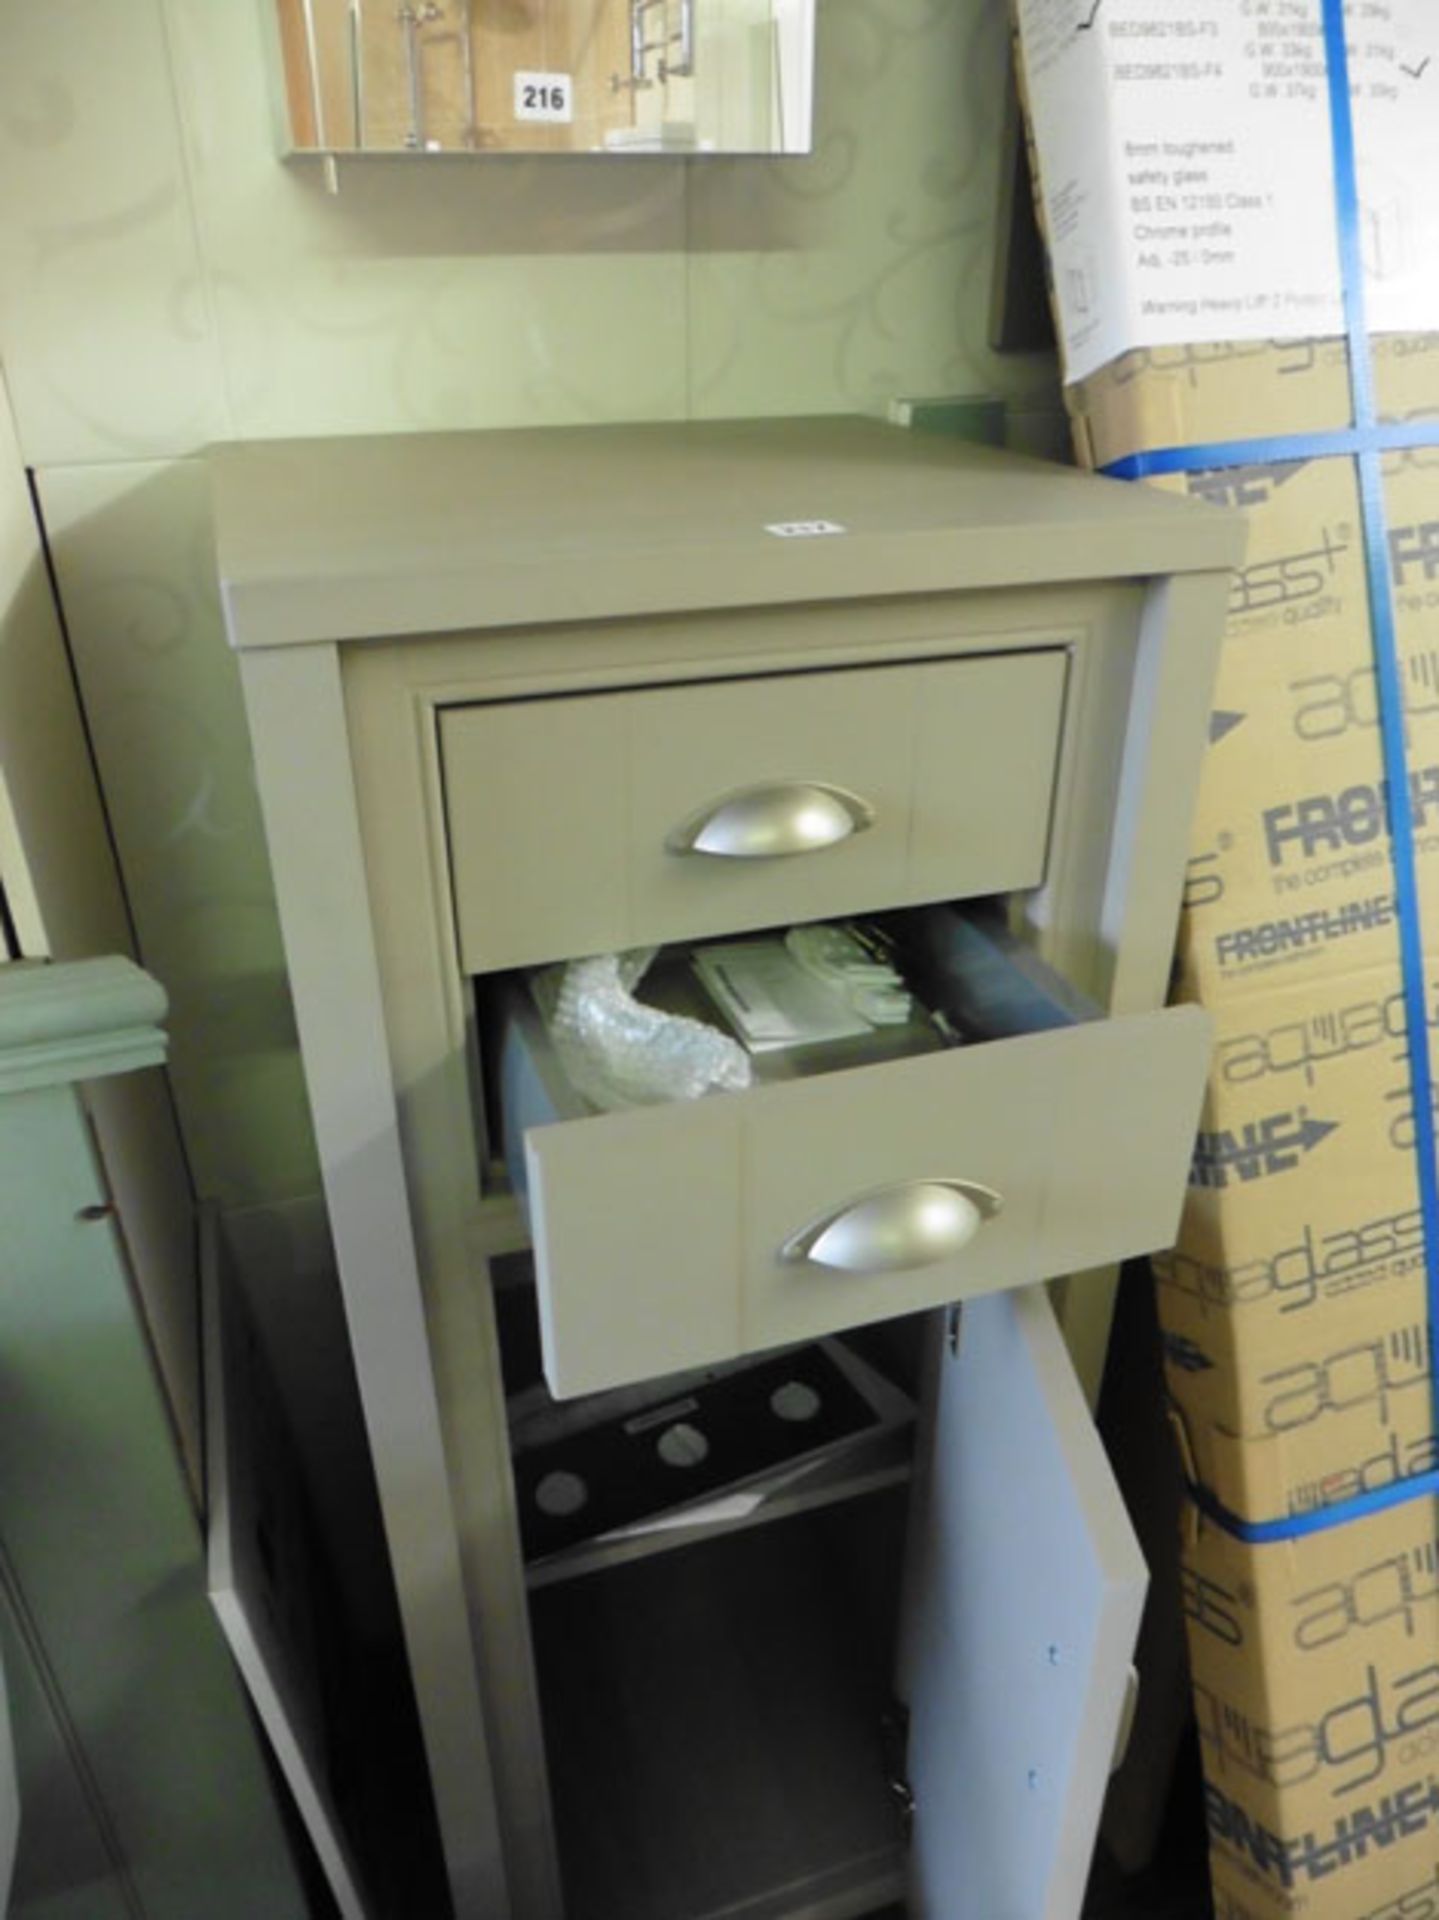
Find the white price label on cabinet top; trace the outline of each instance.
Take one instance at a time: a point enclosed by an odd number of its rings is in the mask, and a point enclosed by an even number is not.
[[[815,519],[767,524],[763,530],[778,538],[812,538],[845,534],[847,530],[843,525],[829,520]]]
[[[514,91],[513,115],[516,121],[568,124],[573,120],[573,82],[570,73],[517,71],[513,75]]]

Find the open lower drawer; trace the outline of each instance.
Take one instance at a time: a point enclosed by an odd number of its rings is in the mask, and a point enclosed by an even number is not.
[[[801,1340],[1124,1258],[1169,1243],[1176,1229],[1209,1049],[1209,1021],[1198,1008],[1177,1008],[1111,1020],[1094,1015],[1025,951],[947,908],[902,916],[926,995],[969,1040],[957,1047],[681,1103],[593,1115],[565,1081],[537,1013],[521,989],[511,996],[503,1035],[501,1077],[507,1152],[530,1213],[547,1379],[557,1396],[585,1392]]]

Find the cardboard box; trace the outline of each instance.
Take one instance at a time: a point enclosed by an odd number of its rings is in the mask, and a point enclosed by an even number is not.
[[[1325,1505],[1435,1465],[1423,1236],[1415,1155],[1405,1004],[1397,963],[1362,973],[1289,985],[1227,1005],[1216,1015],[1216,1043],[1177,1246],[1156,1262],[1169,1391],[1182,1424],[1189,1474],[1243,1518],[1266,1519]],[[1429,1002],[1439,1022],[1439,964],[1432,961]]]
[[[1347,458],[1197,472],[1182,478],[1188,492],[1243,505],[1251,528],[1246,563],[1236,576],[1211,725],[1213,745],[1200,788],[1179,949],[1184,993],[1212,1005],[1271,984],[1274,976],[1369,966],[1395,953],[1395,912],[1379,714],[1356,475]],[[1435,925],[1439,902],[1439,472],[1397,456],[1386,482],[1390,560],[1410,757],[1408,777],[1422,905]]]
[[[1261,453],[1248,462],[1150,482],[1243,506],[1251,547],[1234,588],[1180,932],[1177,990],[1216,1012],[1219,1043],[1179,1246],[1157,1265],[1170,1390],[1184,1418],[1190,1471],[1246,1519],[1317,1506],[1433,1464],[1423,1252],[1362,528],[1353,464],[1330,454],[1288,462]],[[1076,446],[1082,463],[1101,468],[1140,452],[1345,429],[1353,417],[1335,223],[1325,218],[1332,153],[1319,0],[1192,0],[1182,9],[1131,0],[1014,0],[1024,98]],[[1439,1507],[1430,1498],[1301,1541],[1248,1548],[1209,1523],[1200,1526],[1184,1565],[1218,1920],[1439,1920]],[[1439,117],[1423,81],[1432,52],[1433,0],[1380,0],[1350,3],[1349,57],[1376,404],[1388,421],[1439,419]],[[1384,456],[1388,541],[1424,927],[1439,942],[1439,447]]]
[[[1068,382],[1065,391],[1080,463],[1100,468],[1140,452],[1345,429],[1353,410],[1334,224],[1315,216],[1331,153],[1318,0],[1200,1],[1178,13],[1115,0],[1100,14],[1071,0],[1015,0],[1020,81]],[[1150,483],[1239,504],[1249,513],[1251,550],[1237,579],[1215,706],[1215,748],[1201,790],[1179,951],[1184,993],[1211,1005],[1270,984],[1269,975],[1367,967],[1398,951],[1356,478],[1346,457],[1168,475]],[[1439,331],[1439,299],[1439,213],[1429,186],[1439,165],[1439,122],[1406,79],[1424,61],[1425,11],[1408,0],[1383,0],[1371,33],[1349,47],[1360,158],[1385,185],[1364,206],[1375,395],[1382,418],[1400,423],[1439,417]],[[1439,924],[1439,675],[1433,632],[1439,601],[1439,447],[1399,451],[1384,457],[1398,636],[1411,738],[1411,785],[1429,922]]]
[[[1379,1904],[1356,1916],[1353,1920],[1439,1920],[1439,1866],[1423,1869],[1421,1878],[1396,1893],[1382,1895]],[[1217,1870],[1213,1891],[1215,1920],[1262,1920],[1261,1908],[1252,1902],[1248,1887],[1236,1889],[1228,1885],[1228,1877],[1222,1865]]]
[[[1181,9],[1132,0],[1014,0],[1056,313],[1070,381],[1086,379],[1133,351],[1337,338],[1345,325],[1337,220],[1321,217],[1336,202],[1331,182],[1334,150],[1320,0],[1191,0]],[[1439,131],[1424,62],[1432,52],[1432,8],[1420,0],[1350,0],[1347,53],[1368,325],[1376,335],[1423,333],[1439,326],[1439,214],[1431,188],[1439,165]],[[1325,424],[1312,406],[1305,424]],[[1262,431],[1247,420],[1235,432]]]
[[[1231,1920],[1270,1920],[1299,1913],[1312,1920],[1439,1920],[1439,1503],[1427,1499],[1304,1541],[1252,1549],[1201,1523],[1184,1550],[1183,1585],[1216,1891],[1216,1915]]]
[[[1209,341],[1129,349],[1088,376],[1065,385],[1065,398],[1081,464],[1101,468],[1136,452],[1246,439],[1262,434],[1316,433],[1346,427],[1352,418],[1347,340],[1339,336]],[[1439,331],[1377,335],[1370,340],[1376,399],[1381,417],[1401,423],[1435,417],[1439,382]],[[1408,465],[1439,472],[1439,449],[1424,448],[1385,456],[1386,475]],[[1312,200],[1303,217],[1314,222]]]
[[[1202,1474],[1237,1512],[1262,1518],[1363,1466],[1371,1409],[1301,1423],[1281,1448],[1271,1442],[1274,1389],[1373,1361],[1380,1374],[1422,1336],[1422,1251],[1407,1074],[1394,1024],[1398,931],[1356,470],[1349,458],[1321,457],[1205,469],[1152,482],[1244,506],[1251,547],[1235,583],[1179,936],[1177,990],[1217,1012],[1222,1044],[1179,1247],[1160,1267],[1174,1388],[1195,1429],[1192,1447]],[[1058,0],[1017,0],[1021,66],[1067,362],[1082,375],[1066,389],[1081,457],[1101,465],[1137,451],[1334,430],[1352,417],[1347,342],[1331,335],[1277,342],[1262,336],[1276,308],[1216,295],[1220,281],[1262,295],[1297,223],[1312,254],[1315,182],[1327,178],[1329,139],[1317,0],[1237,10],[1204,0],[1177,16],[1118,0],[1101,17]],[[1439,928],[1439,447],[1387,455],[1384,470],[1421,895],[1428,925]],[[1385,3],[1388,52],[1376,37],[1355,51],[1356,109],[1369,150],[1414,154],[1413,108],[1383,104],[1418,17]],[[1374,343],[1375,383],[1385,417],[1411,420],[1436,411],[1439,336],[1398,331]],[[1244,152],[1271,208],[1237,207],[1236,258],[1200,270],[1189,244],[1206,193],[1244,199]],[[1316,322],[1339,320],[1338,262],[1307,257],[1293,279]],[[1406,1459],[1426,1436],[1381,1384],[1382,1439]],[[1335,1022],[1347,1065],[1326,1067],[1327,1110],[1311,1102],[1317,1063]],[[1372,1319],[1352,1303],[1356,1287],[1403,1275]],[[1305,1033],[1302,1074],[1253,1054]],[[1414,223],[1413,179],[1386,204],[1398,231]],[[1161,211],[1175,231],[1167,278],[1151,230]],[[1243,316],[1248,338],[1205,335],[1218,313]],[[1429,275],[1427,309],[1439,324],[1439,278]],[[1307,173],[1279,143],[1310,154]]]
[[[1169,1361],[1170,1388],[1190,1475],[1232,1512],[1268,1519],[1315,1511],[1429,1471],[1438,1464],[1430,1396],[1430,1343],[1422,1298],[1379,1319],[1361,1302],[1336,1326],[1328,1315],[1323,1336],[1307,1351],[1291,1346],[1268,1363],[1229,1343],[1207,1348],[1206,1373],[1182,1373]],[[1188,1368],[1201,1348],[1191,1339],[1169,1336]]]

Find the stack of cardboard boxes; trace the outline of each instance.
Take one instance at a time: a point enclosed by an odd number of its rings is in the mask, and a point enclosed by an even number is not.
[[[1348,457],[1278,458],[1261,448],[1241,465],[1221,461],[1151,482],[1248,509],[1249,556],[1235,583],[1195,832],[1175,991],[1213,1010],[1217,1046],[1179,1244],[1157,1267],[1168,1380],[1188,1476],[1243,1521],[1304,1514],[1435,1467],[1432,1365],[1409,1056],[1356,466]],[[1017,0],[1021,68],[1080,457],[1099,467],[1136,453],[1341,429],[1352,420],[1347,348],[1340,329],[1319,0],[1197,0],[1182,10],[1123,0]],[[1428,1496],[1308,1537],[1250,1546],[1196,1511],[1184,1547],[1190,1644],[1219,1920],[1439,1920],[1439,1503]],[[1371,342],[1379,411],[1386,420],[1435,419],[1435,444],[1385,456],[1386,505],[1424,929],[1433,946],[1424,984],[1429,1028],[1439,1025],[1439,333],[1389,331]],[[1238,331],[1246,300],[1272,324],[1282,302],[1261,218],[1245,230],[1239,171],[1264,195],[1264,129],[1321,155],[1304,203],[1278,209],[1314,232],[1315,268],[1283,267],[1324,332],[1282,343]],[[1365,5],[1373,46],[1352,53],[1364,156],[1388,139],[1380,87],[1425,67],[1421,27],[1439,63],[1439,24],[1400,0]],[[1368,258],[1387,252],[1398,279],[1421,227],[1403,167],[1389,167],[1382,207],[1366,199]]]

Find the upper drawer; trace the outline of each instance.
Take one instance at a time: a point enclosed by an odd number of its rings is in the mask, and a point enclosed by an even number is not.
[[[455,708],[441,715],[441,748],[462,964],[471,973],[731,931],[1037,885],[1043,876],[1066,667],[1066,653],[1057,649],[872,669],[840,670]]]

